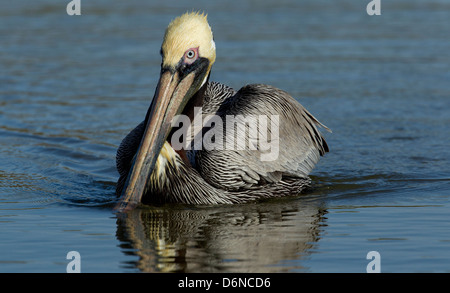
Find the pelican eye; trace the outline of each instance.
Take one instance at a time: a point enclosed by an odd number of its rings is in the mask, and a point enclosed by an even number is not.
[[[184,53],[184,63],[189,65],[195,62],[198,58],[198,47],[196,48],[192,48],[188,50]]]
[[[196,55],[194,50],[190,50],[186,52],[186,57],[189,59],[193,59],[195,56]]]

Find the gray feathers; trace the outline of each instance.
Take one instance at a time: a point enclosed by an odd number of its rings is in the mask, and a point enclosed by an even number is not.
[[[247,137],[245,142],[247,146],[253,142],[254,149],[199,150],[186,152],[192,164],[187,163],[177,156],[176,166],[167,164],[163,178],[159,178],[160,182],[147,187],[148,191],[143,198],[143,202],[177,202],[199,204],[237,203],[266,198],[298,194],[310,184],[309,174],[321,156],[328,152],[328,147],[317,126],[325,127],[286,92],[270,86],[257,84],[244,86],[237,92],[221,83],[209,82],[204,95],[202,110],[204,114],[217,115],[224,119],[230,116],[258,117],[262,116],[273,117],[267,120],[267,125],[274,126],[268,130],[260,123],[256,128],[255,136],[265,136],[268,143],[277,142],[278,148],[274,160],[261,160],[261,156],[268,155],[269,150],[260,142],[254,143],[255,137]],[[132,161],[144,132],[144,126],[142,122],[124,138],[117,152],[117,166],[120,176],[117,186],[117,193],[120,194],[131,166]],[[236,133],[238,125],[233,127],[224,127],[223,140]],[[247,124],[253,125],[254,121],[250,119]]]
[[[196,166],[200,173],[210,184],[222,189],[233,190],[245,189],[257,185],[279,182],[283,176],[305,179],[323,154],[329,150],[322,136],[318,131],[316,125],[321,125],[310,113],[287,93],[271,86],[255,84],[245,86],[234,95],[224,101],[216,111],[224,120],[227,115],[257,116],[262,115],[275,115],[279,116],[278,129],[279,138],[278,147],[278,155],[276,160],[266,161],[261,161],[262,150],[229,150],[197,151]],[[213,88],[221,84],[211,83],[209,87]],[[266,131],[266,129],[258,129],[258,131]],[[232,132],[227,128],[226,132]],[[208,88],[206,95],[210,92]]]

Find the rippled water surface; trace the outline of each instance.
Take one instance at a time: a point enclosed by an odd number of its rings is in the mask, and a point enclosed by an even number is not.
[[[450,37],[450,2],[442,0],[420,1],[406,0],[382,1],[382,16],[367,16],[366,1],[171,1],[82,1],[82,16],[67,16],[65,1],[3,1],[0,9],[0,272],[66,272],[66,253],[75,250],[81,254],[81,272],[365,272],[369,261],[365,257],[370,250],[380,252],[382,272],[450,272]],[[169,205],[135,210],[126,217],[117,217],[113,212],[115,183],[118,177],[115,167],[115,152],[122,138],[144,118],[157,82],[160,62],[159,49],[165,28],[171,19],[191,9],[205,10],[215,35],[218,56],[210,78],[238,88],[247,83],[267,83],[288,91],[334,132],[325,134],[331,150],[320,162],[312,174],[314,189],[306,195],[245,205],[213,207]]]

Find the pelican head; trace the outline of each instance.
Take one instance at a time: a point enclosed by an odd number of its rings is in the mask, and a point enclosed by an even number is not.
[[[206,73],[209,73],[212,65],[215,61],[216,55],[212,31],[207,21],[207,15],[196,13],[186,13],[172,21],[166,30],[163,43],[161,49],[161,54],[163,59],[162,64],[162,69],[186,71],[190,71],[194,70],[199,66],[206,67]]]
[[[172,21],[167,28],[165,34],[161,49],[162,60],[160,78],[150,107],[145,120],[146,128],[133,162],[119,202],[118,210],[125,210],[139,203],[143,195],[158,158],[165,143],[172,129],[171,124],[173,118],[182,113],[186,105],[192,98],[206,83],[216,56],[212,32],[205,15],[198,13],[186,13]]]

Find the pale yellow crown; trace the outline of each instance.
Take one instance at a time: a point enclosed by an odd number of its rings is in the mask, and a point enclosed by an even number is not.
[[[167,66],[174,67],[180,60],[186,51],[193,48],[199,48],[199,56],[202,57],[208,58],[210,62],[210,67],[214,62],[216,57],[215,48],[212,31],[207,21],[207,17],[205,14],[196,12],[190,12],[178,17],[170,23],[166,30],[162,46],[163,60],[163,66]]]

